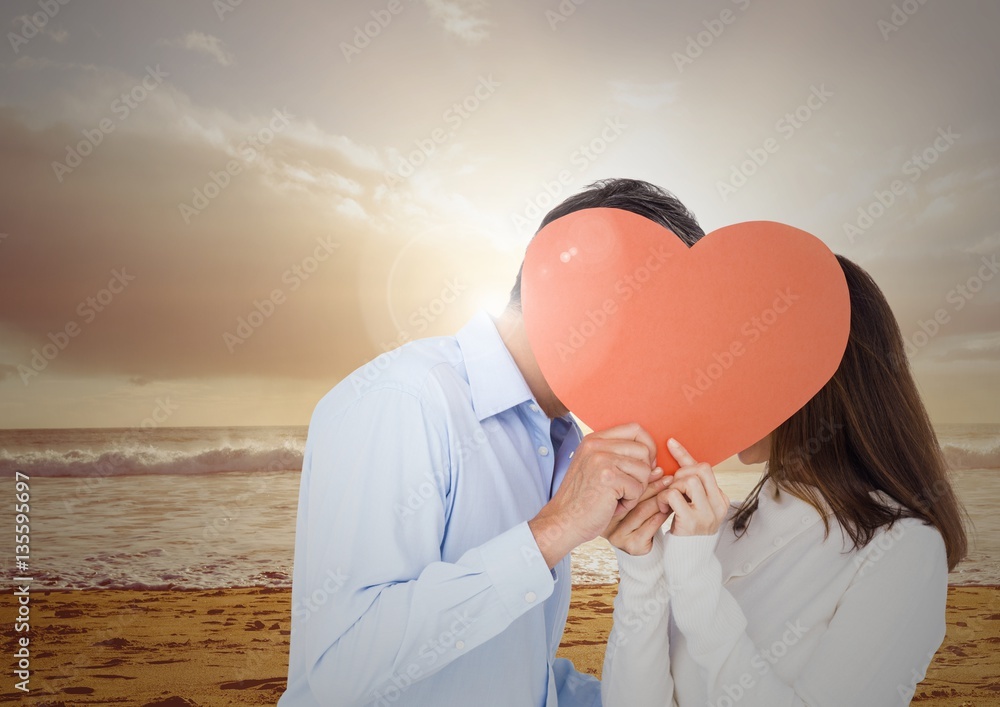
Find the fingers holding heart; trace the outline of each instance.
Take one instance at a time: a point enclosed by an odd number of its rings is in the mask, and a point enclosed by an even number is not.
[[[681,467],[674,475],[669,487],[657,495],[660,512],[676,514],[670,532],[675,535],[713,535],[725,520],[729,507],[729,499],[719,487],[711,466],[707,464],[700,464],[675,440],[668,441],[668,448]]]
[[[653,538],[655,534],[667,519],[667,514],[662,511],[657,498],[651,497],[639,503],[618,522],[609,528],[605,536],[612,545],[632,555],[646,555],[652,548]]]
[[[726,516],[730,505],[730,500],[718,485],[717,480],[711,466],[705,463],[701,463],[691,467],[686,467],[674,475],[674,480],[683,481],[690,479],[696,479],[701,483],[697,486],[700,491],[699,498],[703,497],[705,501],[716,515]],[[690,494],[687,494],[689,498],[693,499]]]
[[[667,445],[668,449],[681,468],[686,467],[693,466],[698,463],[685,448],[675,438],[669,438]]]

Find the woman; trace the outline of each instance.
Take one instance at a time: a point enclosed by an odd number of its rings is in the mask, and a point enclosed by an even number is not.
[[[740,707],[882,707],[907,704],[945,634],[946,575],[967,553],[960,509],[950,485],[935,435],[908,368],[899,328],[881,291],[861,267],[839,256],[849,286],[852,310],[850,335],[843,360],[833,378],[814,398],[770,435],[739,454],[744,463],[768,462],[762,480],[741,505],[731,507],[708,465],[698,463],[673,439],[668,446],[682,468],[662,482],[607,535],[618,555],[621,579],[604,667],[602,691],[605,707],[656,705]],[[670,513],[675,514],[669,533],[659,531]]]

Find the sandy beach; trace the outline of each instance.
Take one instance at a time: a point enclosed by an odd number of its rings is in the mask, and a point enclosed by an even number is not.
[[[31,703],[40,706],[108,704],[173,707],[196,705],[273,705],[285,687],[289,636],[290,592],[284,589],[259,588],[200,591],[151,591],[97,590],[40,592],[32,595],[31,666]],[[922,705],[979,707],[1000,704],[1000,665],[995,658],[1000,647],[1000,587],[950,587],[948,605],[948,633],[913,701]],[[614,585],[576,587],[560,654],[573,660],[579,669],[599,676],[611,621]],[[12,646],[14,606],[5,600],[1,617],[7,646]],[[14,690],[12,677],[6,673],[0,701],[24,700],[24,694]]]

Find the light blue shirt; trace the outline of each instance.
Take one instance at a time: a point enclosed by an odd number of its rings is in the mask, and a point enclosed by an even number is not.
[[[568,612],[571,584],[569,556],[550,571],[527,525],[560,484],[581,434],[569,417],[551,420],[541,411],[488,315],[480,313],[455,336],[418,340],[375,359],[341,382],[319,402],[310,423],[301,478],[294,561],[289,679],[279,707],[390,705],[505,707],[600,706],[600,685],[594,677],[576,672],[569,661],[555,658]]]

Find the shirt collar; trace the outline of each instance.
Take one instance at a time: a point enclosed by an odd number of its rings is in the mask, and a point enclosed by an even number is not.
[[[530,389],[504,343],[491,317],[484,311],[480,311],[455,335],[462,351],[471,392],[473,407],[480,421],[533,399]]]
[[[823,516],[810,504],[787,491],[780,491],[774,481],[769,478],[762,487],[758,495],[758,506],[744,534],[736,536],[730,524],[723,525],[725,542],[720,542],[717,548],[717,555],[722,566],[724,583],[732,578],[747,575],[769,557],[777,552],[799,535],[823,520]]]

